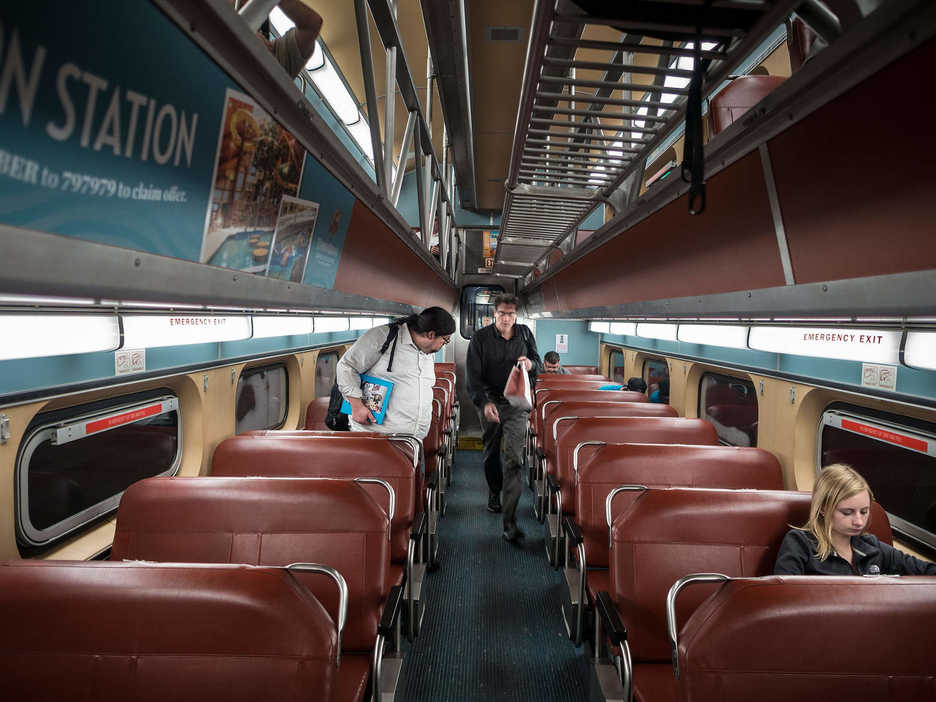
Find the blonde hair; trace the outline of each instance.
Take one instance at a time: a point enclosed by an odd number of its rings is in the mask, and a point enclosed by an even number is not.
[[[806,524],[800,528],[813,534],[818,542],[817,555],[820,561],[826,560],[834,550],[831,539],[832,531],[832,513],[840,502],[864,491],[868,493],[870,500],[874,499],[873,494],[866,480],[849,465],[838,463],[823,468],[813,488],[809,518]],[[870,525],[870,514],[865,528]]]

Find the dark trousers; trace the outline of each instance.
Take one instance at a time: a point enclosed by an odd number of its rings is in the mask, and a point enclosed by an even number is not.
[[[490,491],[498,494],[502,492],[503,518],[505,527],[515,525],[516,508],[522,491],[522,478],[529,412],[515,408],[506,402],[496,402],[501,422],[491,422],[485,418],[482,409],[481,418],[483,430],[483,462],[486,478]],[[503,442],[503,460],[501,447]]]

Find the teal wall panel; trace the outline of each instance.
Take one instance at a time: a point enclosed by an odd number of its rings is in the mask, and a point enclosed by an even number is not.
[[[571,320],[549,320],[541,319],[536,321],[536,333],[537,347],[541,358],[547,351],[555,350],[557,334],[568,334],[568,353],[560,353],[560,363],[570,365],[598,365],[599,355],[599,344],[598,335],[587,330],[587,322]]]

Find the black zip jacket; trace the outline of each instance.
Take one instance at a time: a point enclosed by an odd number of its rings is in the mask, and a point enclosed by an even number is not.
[[[792,529],[785,535],[775,564],[774,575],[839,575],[846,576],[875,574],[888,575],[936,575],[936,564],[920,560],[884,543],[871,534],[863,534],[850,538],[855,569],[844,559],[834,552],[824,561],[820,561],[817,554],[818,543],[811,533],[798,529]]]
[[[493,323],[475,332],[471,339],[467,354],[467,388],[474,404],[480,409],[489,401],[502,403],[506,401],[502,394],[512,368],[519,357],[526,356],[533,364],[530,372],[531,384],[535,379],[541,363],[533,335],[529,328],[521,324],[515,324],[513,335],[510,340],[504,339]]]

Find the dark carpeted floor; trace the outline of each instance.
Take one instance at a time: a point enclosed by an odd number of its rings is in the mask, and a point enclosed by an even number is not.
[[[560,610],[561,573],[551,568],[546,560],[543,528],[531,515],[531,491],[525,487],[518,511],[518,524],[527,534],[522,548],[502,540],[502,516],[486,511],[488,493],[478,451],[459,451],[448,496],[447,515],[440,523],[441,569],[428,575],[423,589],[427,608],[421,632],[406,653],[396,698],[400,702],[532,700],[543,702],[582,700],[587,696],[588,669],[582,650],[568,641]]]

